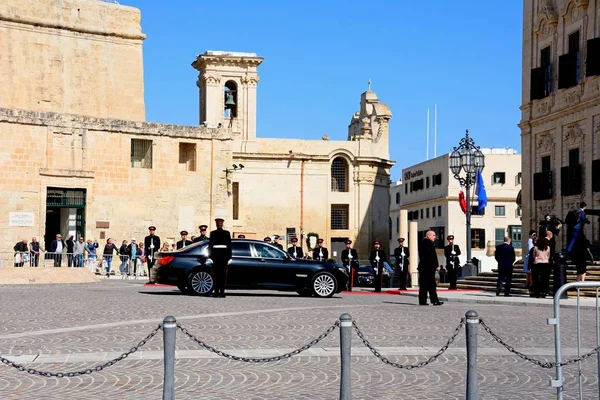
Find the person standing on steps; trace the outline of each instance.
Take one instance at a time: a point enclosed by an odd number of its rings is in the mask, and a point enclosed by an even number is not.
[[[503,244],[496,247],[495,254],[495,258],[498,264],[498,274],[496,296],[499,296],[504,281],[504,296],[509,297],[511,287],[513,271],[513,265],[516,259],[514,248],[512,247],[510,237],[506,236],[505,235]]]
[[[440,302],[436,292],[435,273],[439,269],[438,264],[437,255],[434,244],[436,237],[436,232],[429,230],[424,237],[419,243],[418,250],[419,261],[418,268],[419,276],[419,305],[428,305],[427,300],[427,296],[429,293],[429,299],[434,306],[440,306],[444,302]]]

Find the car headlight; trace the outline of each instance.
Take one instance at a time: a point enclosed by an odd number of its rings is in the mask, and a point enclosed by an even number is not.
[[[336,266],[339,270],[343,271],[346,275],[349,275],[349,269],[345,266],[336,264]]]

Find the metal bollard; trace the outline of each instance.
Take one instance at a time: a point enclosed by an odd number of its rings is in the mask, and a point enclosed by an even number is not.
[[[352,323],[352,317],[347,313],[345,313],[340,316],[340,350],[341,368],[340,391],[340,400],[352,400],[351,389],[351,355]]]
[[[477,334],[479,323],[479,318],[477,312],[470,310],[465,314],[466,320],[466,339],[467,361],[466,397],[466,400],[478,400],[477,368]]]
[[[164,367],[163,400],[174,400],[174,370],[175,356],[176,334],[176,330],[177,326],[175,317],[171,316],[166,316],[163,321],[163,333],[164,355]]]

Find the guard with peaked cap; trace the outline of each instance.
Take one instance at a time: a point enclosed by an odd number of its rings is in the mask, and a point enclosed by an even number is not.
[[[408,285],[409,269],[409,260],[410,255],[408,247],[404,246],[405,239],[402,237],[398,239],[398,247],[394,251],[394,255],[396,262],[396,270],[399,277],[399,290],[406,290]]]
[[[358,269],[359,265],[358,256],[356,249],[352,248],[352,240],[348,239],[345,242],[346,248],[342,251],[341,256],[342,264],[347,268],[351,275],[351,279],[349,281],[349,290],[352,290],[353,286],[358,286]]]
[[[388,260],[385,251],[381,247],[379,239],[373,242],[373,248],[370,254],[370,258],[369,259],[375,275],[374,285],[375,289],[375,292],[381,292],[382,283],[383,279],[384,263]]]
[[[188,232],[184,230],[180,232],[181,238],[181,240],[176,243],[176,249],[178,250],[193,243],[193,242],[187,239]]]
[[[317,241],[317,246],[313,251],[313,259],[316,260],[321,261],[325,261],[327,260],[329,255],[328,250],[327,248],[323,247],[324,240],[320,237]]]
[[[155,263],[155,259],[154,255],[161,247],[161,240],[159,236],[155,235],[156,227],[154,226],[148,226],[149,235],[144,238],[144,249],[147,261],[149,283],[152,284],[155,282],[152,279],[152,270]]]
[[[444,248],[444,253],[446,260],[446,267],[448,276],[449,284],[449,289],[457,289],[457,279],[459,275],[462,275],[462,268],[460,264],[460,260],[458,256],[462,254],[459,246],[454,243],[454,235],[447,235],[448,244]]]
[[[273,238],[273,242],[272,244],[277,247],[281,250],[283,251],[283,245],[280,243],[279,242],[280,236],[278,235],[274,235]]]
[[[291,240],[292,246],[288,248],[288,254],[293,257],[298,259],[302,259],[304,257],[303,250],[301,246],[298,246],[298,238],[296,237],[292,237]]]
[[[208,238],[206,234],[208,226],[203,224],[198,227],[200,231],[200,236],[196,237],[193,241],[195,243],[200,242],[204,240],[207,240]]]
[[[212,267],[212,273],[214,281],[213,297],[225,298],[225,290],[228,264],[232,257],[232,252],[231,235],[229,231],[223,229],[224,219],[222,218],[215,218],[216,229],[210,232],[208,250],[209,248],[209,255],[213,262]]]
[[[270,236],[266,236],[263,240],[265,241],[263,242],[270,243],[271,243],[271,238]]]

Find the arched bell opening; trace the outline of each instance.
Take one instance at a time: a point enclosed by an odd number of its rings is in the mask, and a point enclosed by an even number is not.
[[[237,88],[237,84],[233,81],[226,81],[224,88],[224,117],[226,118],[233,119],[237,117],[238,98],[237,94],[238,92]]]

